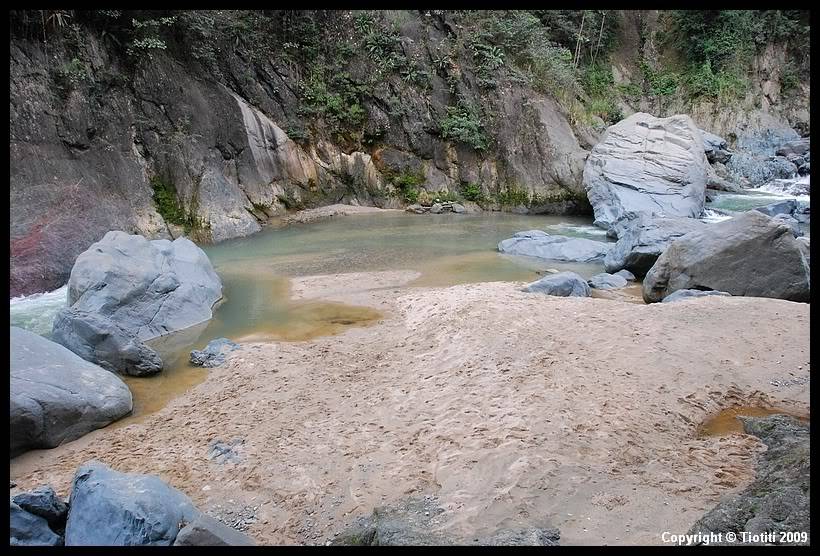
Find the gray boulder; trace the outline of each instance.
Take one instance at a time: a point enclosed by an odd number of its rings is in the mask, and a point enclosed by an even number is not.
[[[33,514],[26,511],[14,502],[10,500],[10,545],[15,546],[59,546],[63,544],[62,538],[50,529],[47,521],[42,517]]]
[[[576,273],[567,271],[549,275],[541,279],[526,286],[522,291],[529,292],[542,293],[547,295],[569,297],[569,296],[580,297],[587,297],[591,296],[591,290],[586,280]]]
[[[793,155],[802,156],[810,151],[810,140],[809,136],[804,138],[798,139],[786,142],[783,145],[776,149],[775,154],[778,156],[784,156]]]
[[[616,276],[620,276],[627,280],[628,281],[633,282],[631,281],[636,281],[636,276],[631,272],[625,269],[622,269],[614,273]]]
[[[620,237],[604,259],[605,270],[610,273],[623,269],[627,269],[636,276],[643,277],[672,241],[691,232],[704,229],[708,224],[698,220],[689,218],[655,218],[641,217],[631,222],[629,227],[624,229]]]
[[[10,450],[12,458],[27,450],[37,448],[52,448],[102,427],[130,413],[132,409],[132,398],[130,390],[116,375],[82,359],[64,347],[40,336],[19,328],[11,327],[10,334],[11,357],[10,364]]]
[[[728,144],[725,139],[721,137],[701,129],[699,129],[703,142],[704,151],[710,163],[725,163],[731,158],[732,154],[729,149]]]
[[[730,296],[730,293],[719,291],[706,291],[690,289],[684,289],[682,290],[678,290],[664,298],[661,302],[665,303],[669,303],[691,298],[710,296]]]
[[[434,214],[438,214],[442,212],[443,208],[442,204],[438,203],[434,203],[430,208],[430,212]]]
[[[225,363],[227,353],[239,349],[239,345],[224,337],[216,339],[210,341],[203,350],[193,350],[190,354],[190,361],[194,366],[209,367],[218,367]]]
[[[175,539],[174,546],[252,546],[256,544],[248,536],[205,514],[201,514],[181,529]]]
[[[18,494],[13,497],[13,502],[25,511],[43,518],[47,521],[50,527],[56,530],[64,527],[68,511],[68,507],[64,501],[58,497],[52,487],[48,486],[41,486],[31,491]]]
[[[780,201],[761,207],[753,209],[768,216],[773,216],[783,214],[790,215],[796,211],[798,207],[797,201],[793,199],[788,199],[786,200]]]
[[[637,113],[608,128],[601,140],[592,150],[586,162],[583,174],[583,183],[594,211],[595,224],[619,236],[623,221],[641,215],[697,218],[703,211],[709,163],[705,155],[702,136],[690,117],[683,114],[660,119],[644,113]]]
[[[760,418],[741,418],[746,433],[757,436],[768,446],[758,459],[754,481],[742,491],[724,497],[717,506],[698,519],[687,533],[694,535],[707,536],[711,533],[721,533],[724,540],[728,532],[737,533],[743,531],[755,534],[773,531],[775,542],[766,544],[810,544],[810,426],[784,414]],[[808,535],[803,542],[796,543],[791,539],[782,543],[780,532],[804,532]]]
[[[805,162],[798,167],[798,174],[801,176],[810,175],[810,162]]]
[[[498,245],[498,250],[503,253],[514,255],[521,255],[553,260],[575,262],[589,262],[603,259],[613,244],[581,238],[576,238],[558,235],[551,235],[539,230],[531,230],[524,232],[518,232],[511,238],[501,241]]]
[[[205,253],[187,238],[181,237],[173,241],[165,240],[150,241],[141,236],[113,230],[78,257],[72,269],[68,285],[68,306],[55,321],[54,336],[65,342],[65,346],[84,357],[92,357],[91,361],[123,366],[116,369],[152,369],[156,363],[154,351],[136,344],[210,320],[214,303],[221,299],[222,285]],[[96,342],[107,341],[104,349],[98,350]],[[133,357],[146,356],[144,361],[134,363]],[[111,352],[121,348],[125,351],[119,355]],[[112,329],[106,333],[105,328],[110,321]],[[100,352],[105,354],[105,359],[97,359]]]
[[[459,214],[468,212],[465,206],[459,203],[453,203],[452,207],[452,211]]]
[[[135,376],[144,376],[159,373],[163,367],[161,356],[156,351],[137,339],[132,333],[124,329],[107,317],[73,308],[68,308],[60,311],[56,316],[53,324],[52,339],[56,342],[67,347],[84,359],[95,363],[109,371]]]
[[[80,466],[73,479],[65,537],[66,546],[92,545],[97,546],[171,546],[176,539],[182,523],[191,523],[199,517],[200,513],[185,495],[163,482],[158,476],[120,473],[97,461],[92,461]]]
[[[800,243],[792,234],[790,229],[758,211],[748,211],[728,220],[710,225],[702,230],[692,232],[672,242],[646,275],[643,284],[643,298],[648,303],[657,302],[680,289],[699,289],[724,291],[734,295],[765,297],[808,302],[810,297],[810,268]]]
[[[627,279],[619,275],[604,273],[600,273],[590,278],[588,283],[592,288],[599,289],[614,289],[621,288],[627,285]]]
[[[779,214],[775,216],[772,219],[786,226],[790,229],[795,238],[800,237],[804,234],[800,228],[800,224],[798,220],[792,216],[788,214]]]

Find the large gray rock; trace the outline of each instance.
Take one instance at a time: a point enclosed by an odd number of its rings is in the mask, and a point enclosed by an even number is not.
[[[628,270],[624,269],[622,269],[614,273],[616,276],[620,276],[630,282],[636,281],[636,277],[633,273]]]
[[[692,232],[672,242],[646,275],[643,284],[643,298],[648,303],[660,301],[668,295],[680,289],[700,289],[724,291],[734,295],[765,297],[808,302],[810,297],[810,268],[800,243],[792,234],[790,229],[758,211],[748,211],[728,220],[707,226],[702,230]]]
[[[678,290],[664,298],[661,302],[666,303],[670,303],[692,298],[711,296],[728,296],[732,295],[726,292],[708,290],[708,291],[688,289],[681,290]]]
[[[754,481],[743,491],[726,496],[716,506],[693,524],[688,533],[701,536],[720,533],[724,540],[723,544],[740,544],[725,541],[728,532],[733,532],[740,540],[740,531],[755,534],[773,532],[774,542],[765,544],[810,544],[810,426],[786,415],[775,415],[764,418],[741,418],[746,433],[758,436],[768,447],[759,457]],[[795,543],[793,539],[781,539],[781,532],[806,533],[805,541]]]
[[[795,238],[800,237],[804,234],[800,228],[800,224],[798,220],[792,216],[788,214],[778,214],[772,218],[778,222],[789,227]]]
[[[91,431],[104,426],[132,412],[132,398],[130,390],[116,375],[82,359],[64,347],[23,329],[11,327],[10,334],[11,359],[10,364],[10,452],[13,457],[27,450],[37,448],[51,448],[80,437]]]
[[[13,498],[13,502],[26,511],[43,518],[48,522],[49,526],[55,529],[63,528],[67,517],[68,507],[64,501],[58,497],[52,487],[48,486],[41,486],[30,491],[17,494]]]
[[[185,495],[165,483],[158,476],[120,473],[97,461],[92,461],[80,466],[73,479],[65,537],[65,546],[91,545],[98,546],[166,546],[174,544],[182,524],[195,521],[201,515]]]
[[[789,141],[785,143],[775,151],[775,155],[787,157],[789,155],[795,155],[802,156],[810,150],[810,138],[808,137]]]
[[[613,244],[581,238],[576,238],[558,235],[551,235],[539,230],[531,230],[517,233],[512,237],[502,241],[498,245],[498,250],[503,253],[515,255],[520,255],[560,261],[581,262],[588,262],[602,260]]]
[[[15,546],[58,546],[62,544],[62,539],[50,529],[46,519],[28,512],[23,509],[14,502],[10,500],[10,545]]]
[[[798,206],[796,200],[792,199],[786,199],[788,200],[778,201],[762,207],[758,207],[753,209],[769,216],[773,216],[783,214],[790,215],[796,211]]]
[[[703,145],[707,160],[711,163],[725,163],[731,158],[732,154],[725,139],[702,129],[698,129],[703,140]]]
[[[175,539],[174,546],[252,546],[256,544],[246,535],[205,514],[201,514],[181,529]]]
[[[549,275],[535,282],[529,284],[522,290],[528,292],[542,293],[547,295],[569,297],[587,297],[591,296],[591,290],[586,280],[576,273],[572,272],[560,272],[558,273]]]
[[[621,288],[627,285],[627,278],[615,274],[601,273],[591,277],[588,282],[591,287],[597,289],[614,289]]]
[[[708,224],[698,220],[689,218],[657,218],[641,217],[630,222],[630,226],[623,231],[620,237],[604,259],[604,265],[607,272],[612,273],[622,269],[626,269],[639,277],[644,276],[673,240],[693,231],[704,229]]]
[[[68,307],[60,311],[56,316],[53,324],[52,339],[56,342],[69,348],[85,360],[94,362],[109,371],[135,376],[144,376],[159,373],[163,368],[163,363],[160,355],[153,349],[137,339],[134,334],[126,330],[108,318],[101,315]]]
[[[113,230],[77,258],[68,283],[68,305],[55,320],[53,334],[58,341],[82,357],[118,371],[144,374],[155,372],[159,358],[155,351],[143,345],[145,341],[201,323],[211,318],[213,305],[221,298],[222,285],[205,253],[187,238],[150,241],[141,236]]]
[[[602,139],[593,149],[584,168],[583,183],[594,211],[595,224],[619,236],[623,221],[642,215],[698,218],[703,211],[707,176],[709,164],[705,155],[702,136],[690,117],[683,114],[660,119],[644,113],[637,113],[608,128]]]

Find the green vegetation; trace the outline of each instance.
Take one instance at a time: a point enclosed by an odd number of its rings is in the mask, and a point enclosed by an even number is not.
[[[397,173],[388,171],[384,172],[385,177],[395,187],[402,197],[408,203],[413,204],[419,202],[419,191],[418,187],[425,182],[425,177],[423,173],[419,171],[415,172],[408,169],[405,169]]]
[[[447,108],[447,116],[439,122],[439,132],[442,138],[461,142],[470,146],[476,150],[483,151],[489,147],[489,138],[485,132],[484,125],[476,109],[464,103],[461,103],[457,106],[451,106]]]
[[[158,176],[154,176],[150,181],[153,191],[153,199],[158,212],[166,222],[183,227],[186,233],[190,233],[201,228],[201,223],[195,215],[196,211],[193,207],[190,211],[186,212],[178,197],[176,187],[170,182]]]
[[[482,191],[480,185],[468,182],[461,185],[461,193],[465,200],[476,202],[484,201],[484,196]]]

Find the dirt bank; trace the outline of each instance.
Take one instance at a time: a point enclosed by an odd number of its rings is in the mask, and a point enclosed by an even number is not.
[[[520,284],[498,282],[438,288],[406,287],[418,273],[391,272],[310,277],[293,281],[293,295],[375,307],[387,315],[381,323],[308,342],[248,344],[234,354],[226,367],[213,369],[207,380],[140,424],[99,431],[55,450],[33,452],[11,462],[11,476],[22,490],[47,482],[66,496],[74,470],[87,459],[97,458],[120,470],[156,473],[190,496],[201,508],[224,516],[228,510],[256,514],[247,532],[261,543],[324,543],[356,515],[369,513],[374,505],[419,493],[435,493],[452,518],[441,527],[477,535],[503,526],[548,524],[561,529],[561,544],[660,544],[662,531],[685,532],[720,496],[752,481],[755,454],[764,447],[751,435],[698,438],[697,427],[705,418],[733,404],[767,404],[807,413],[809,405],[809,305],[768,299],[711,297],[647,306],[606,299],[549,297],[519,292]],[[242,438],[239,463],[219,464],[207,458],[209,441]]]

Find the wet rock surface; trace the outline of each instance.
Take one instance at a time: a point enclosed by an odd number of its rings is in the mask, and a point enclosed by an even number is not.
[[[731,531],[739,539],[742,532],[757,534],[774,532],[774,542],[753,544],[780,544],[780,532],[805,532],[808,538],[807,542],[785,542],[781,544],[799,544],[808,545],[810,541],[810,426],[784,414],[761,418],[741,418],[746,433],[757,436],[767,447],[757,461],[757,475],[753,483],[740,493],[726,497],[713,509],[708,512],[690,528],[689,534],[722,533],[724,538]]]

